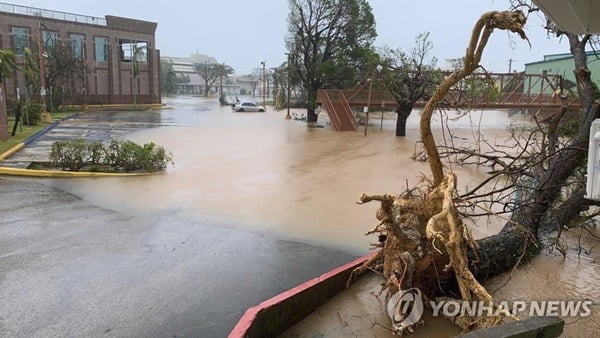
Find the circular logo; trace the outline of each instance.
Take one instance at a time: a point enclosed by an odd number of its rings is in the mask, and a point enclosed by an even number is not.
[[[424,305],[423,307],[422,295],[419,289],[415,288],[411,288],[406,290],[401,290],[396,293],[388,300],[387,307],[387,311],[389,316],[392,321],[393,327],[396,332],[401,331],[419,322],[423,314]]]

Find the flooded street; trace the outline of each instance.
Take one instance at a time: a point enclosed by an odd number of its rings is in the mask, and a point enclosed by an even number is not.
[[[304,122],[283,120],[285,112],[249,113],[233,113],[229,107],[218,107],[215,101],[189,98],[181,98],[168,102],[175,109],[163,111],[164,119],[172,126],[149,129],[131,134],[129,138],[139,142],[155,142],[173,151],[175,166],[164,176],[102,180],[102,185],[95,179],[71,181],[57,180],[51,183],[64,190],[75,193],[96,204],[127,213],[147,214],[167,211],[180,213],[186,217],[197,218],[212,217],[233,221],[241,227],[258,232],[265,231],[283,237],[346,250],[358,254],[367,251],[369,239],[362,235],[375,224],[376,203],[360,206],[356,204],[361,193],[391,193],[400,191],[417,183],[421,173],[428,174],[428,164],[409,159],[414,150],[417,133],[416,127],[418,115],[414,113],[409,123],[408,138],[393,137],[394,120],[385,120],[383,132],[379,132],[379,121],[375,121],[366,138],[362,132],[338,133],[332,132],[329,127],[307,129]],[[472,170],[455,168],[463,174],[459,183],[463,186],[476,183],[483,175]],[[481,229],[475,229],[476,234],[486,234],[490,231],[484,223]],[[483,128],[494,126],[493,118]]]
[[[394,137],[395,120],[384,119],[383,131],[379,131],[379,113],[372,114],[368,136],[364,136],[362,126],[360,132],[334,133],[320,116],[319,121],[325,128],[306,128],[305,122],[284,120],[285,111],[261,113],[233,113],[229,107],[219,107],[216,100],[186,97],[165,100],[174,109],[162,110],[161,119],[167,126],[144,130],[127,136],[138,142],[154,142],[171,150],[176,164],[167,174],[150,177],[62,180],[40,180],[44,183],[74,194],[95,205],[134,216],[150,217],[164,215],[193,221],[218,220],[239,229],[341,250],[357,255],[367,252],[369,241],[375,240],[362,235],[376,224],[375,212],[379,205],[375,203],[360,206],[355,204],[361,193],[397,193],[417,183],[421,174],[430,175],[427,163],[410,160],[418,135],[418,113],[413,112],[408,122],[407,138]],[[509,283],[495,294],[500,299],[590,299],[594,300],[593,315],[566,326],[567,336],[600,333],[599,288],[597,281],[600,271],[597,262],[600,257],[597,249],[591,249],[598,242],[585,232],[581,237],[581,245],[592,252],[579,257],[570,249],[568,257],[542,255],[513,274]],[[510,123],[527,123],[521,114],[509,119],[507,112],[485,112],[481,120],[478,113],[472,114],[473,123],[480,126],[487,138],[501,145],[508,136],[506,128]],[[479,182],[484,174],[474,169],[454,167],[462,190]],[[501,222],[482,222],[471,226],[475,236],[479,238],[498,232]],[[450,124],[459,135],[471,135],[469,119],[465,118]],[[492,290],[504,284],[508,276],[501,276],[490,282],[488,287]],[[579,230],[568,233],[568,242],[575,245],[579,240]]]

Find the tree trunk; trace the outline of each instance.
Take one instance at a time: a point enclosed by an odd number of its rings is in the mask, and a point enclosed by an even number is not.
[[[396,136],[400,136],[402,137],[406,136],[406,127],[407,117],[403,116],[399,113],[397,114],[396,129]]]
[[[579,95],[583,110],[584,121],[569,145],[552,157],[547,169],[542,176],[535,190],[535,195],[533,201],[523,201],[528,204],[516,211],[511,219],[525,228],[529,231],[529,235],[511,223],[507,223],[498,235],[485,238],[478,241],[480,245],[479,260],[472,268],[478,279],[484,280],[509,270],[518,262],[523,263],[537,251],[536,247],[530,243],[523,249],[525,239],[529,236],[536,238],[538,232],[543,236],[566,224],[588,206],[583,197],[584,188],[579,189],[573,193],[563,202],[558,206],[552,207],[561,195],[561,188],[577,168],[582,165],[587,154],[590,127],[593,120],[600,116],[600,100],[595,101],[594,93],[591,83],[591,73],[587,66],[587,58],[584,51],[588,36],[580,40],[575,34],[567,34],[575,63],[575,73]]]
[[[0,141],[4,141],[8,139],[8,124],[6,106],[6,97],[4,87],[4,83],[0,81]]]
[[[316,113],[316,103],[318,86],[311,86],[305,89],[307,89],[307,123],[313,123],[317,122],[318,116]]]
[[[402,137],[406,136],[406,123],[409,116],[412,110],[413,105],[412,104],[408,104],[406,105],[402,105],[398,106],[396,110],[397,114],[396,129],[396,136],[398,136]]]
[[[318,116],[314,108],[307,108],[307,121],[308,123],[312,123],[317,122]]]

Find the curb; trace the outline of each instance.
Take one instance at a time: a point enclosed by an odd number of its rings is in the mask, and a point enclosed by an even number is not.
[[[102,177],[121,177],[144,176],[160,175],[166,173],[166,171],[137,173],[115,173],[93,172],[79,172],[61,171],[43,170],[25,169],[5,167],[0,167],[0,175],[22,176],[33,177],[60,178],[79,178]]]
[[[25,147],[26,144],[22,142],[22,143],[17,144],[8,150],[1,154],[0,155],[0,160],[4,160],[10,157],[20,150]]]
[[[53,128],[61,122],[75,117],[80,115],[80,112],[76,112],[65,117],[59,120],[55,121],[51,123],[47,126],[29,137],[21,143],[14,146],[0,155],[0,160],[4,160],[7,159],[22,149],[27,145],[34,141],[39,137],[48,131]]]
[[[378,252],[373,252],[343,265],[288,290],[246,310],[244,314],[229,334],[228,338],[257,337],[269,337],[278,335],[297,322],[341,291],[346,289],[346,284],[351,273],[354,269],[378,254]]]
[[[34,141],[39,137],[45,133],[49,130],[55,127],[62,119],[61,120],[55,121],[50,124],[44,128],[40,130],[26,139],[23,143],[26,145],[27,145]]]
[[[66,105],[65,108],[74,108],[83,112],[96,111],[108,111],[112,110],[129,111],[157,110],[164,108],[163,103],[141,104],[137,104],[135,109],[133,103],[127,103],[125,104],[91,104],[84,108],[83,109],[83,105]]]

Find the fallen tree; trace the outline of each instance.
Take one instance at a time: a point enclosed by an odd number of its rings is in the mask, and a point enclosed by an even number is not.
[[[582,110],[582,122],[574,136],[562,145],[558,144],[556,133],[544,133],[545,144],[552,144],[551,149],[546,147],[533,158],[506,154],[506,158],[493,162],[503,164],[494,177],[506,177],[507,190],[519,191],[519,201],[504,202],[504,212],[510,215],[499,234],[475,241],[463,221],[466,208],[480,208],[487,214],[493,214],[491,208],[484,206],[477,197],[494,196],[495,191],[484,190],[488,180],[466,194],[459,195],[456,189],[457,176],[451,171],[445,172],[431,129],[431,116],[438,104],[452,86],[478,68],[485,45],[494,29],[508,30],[518,34],[523,39],[528,39],[522,29],[527,17],[520,11],[493,12],[484,13],[474,27],[466,54],[464,66],[453,73],[442,82],[426,105],[421,115],[420,132],[433,178],[425,178],[420,186],[411,188],[398,195],[362,195],[359,204],[378,201],[382,204],[376,215],[379,222],[368,234],[378,234],[380,241],[375,246],[380,247],[377,257],[359,268],[356,273],[371,269],[382,272],[384,280],[381,291],[386,291],[388,299],[402,290],[418,287],[426,300],[442,296],[465,301],[483,301],[497,308],[493,299],[481,283],[526,261],[537,253],[541,246],[537,231],[552,232],[587,209],[590,202],[583,199],[584,188],[573,189],[564,197],[564,187],[582,165],[586,155],[591,122],[597,117],[600,105],[596,98],[587,67],[585,48],[590,36],[580,37],[567,33],[576,65],[577,88]],[[506,311],[498,311],[492,316],[457,316],[452,320],[465,331],[497,325],[506,316],[515,318]],[[402,306],[393,309],[393,331],[398,334],[412,330],[413,323],[403,321]],[[557,124],[565,114],[559,113],[552,123]],[[472,156],[486,157],[472,149]],[[514,177],[527,177],[524,182]]]

